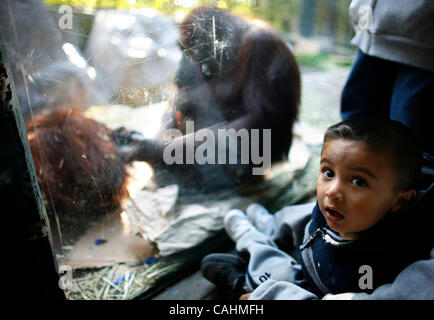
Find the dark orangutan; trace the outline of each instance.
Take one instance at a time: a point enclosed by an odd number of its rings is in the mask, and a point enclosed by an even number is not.
[[[214,7],[200,7],[193,10],[180,25],[179,45],[183,54],[175,80],[178,90],[173,103],[174,109],[171,114],[171,126],[179,129],[185,134],[185,124],[188,119],[194,121],[195,130],[209,128],[215,131],[220,128],[247,129],[271,129],[272,140],[271,149],[271,158],[273,162],[286,159],[292,142],[292,128],[297,116],[300,99],[301,82],[299,69],[293,55],[287,45],[270,25],[262,21],[248,20]],[[205,175],[197,173],[204,168],[175,165],[168,166],[163,163],[162,159],[164,144],[156,140],[132,140],[131,144],[120,148],[123,157],[127,160],[147,161],[163,172],[169,172],[178,178],[178,183],[182,184],[189,183],[215,187],[229,185],[222,182],[222,175],[217,172],[215,177],[208,175],[217,169],[218,165],[209,165]],[[228,164],[220,167],[231,179],[235,185],[250,180],[252,170]],[[177,138],[177,143],[185,144],[186,138]]]
[[[79,109],[69,109],[56,111],[36,116],[34,120],[29,122],[27,126],[28,138],[40,186],[47,201],[55,212],[65,217],[84,218],[93,218],[118,208],[122,199],[127,195],[126,187],[127,173],[125,165],[120,159],[119,153],[111,138],[112,131],[99,122],[85,117]]]

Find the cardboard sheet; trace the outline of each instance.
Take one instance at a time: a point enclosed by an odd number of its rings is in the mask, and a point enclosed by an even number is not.
[[[125,217],[125,213],[120,214],[113,214],[105,218],[96,225],[87,230],[72,247],[72,249],[66,256],[66,263],[74,269],[79,268],[98,268],[111,265],[118,263],[127,263],[136,264],[146,259],[154,254],[154,246],[151,242],[132,232],[128,221]],[[97,244],[96,239],[103,240],[103,243]]]

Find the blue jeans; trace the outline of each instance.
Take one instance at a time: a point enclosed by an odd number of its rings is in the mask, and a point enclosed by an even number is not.
[[[409,127],[418,140],[421,151],[434,155],[434,72],[366,55],[360,49],[342,93],[341,102],[341,116],[343,120],[357,116],[372,115],[388,117],[401,122]]]

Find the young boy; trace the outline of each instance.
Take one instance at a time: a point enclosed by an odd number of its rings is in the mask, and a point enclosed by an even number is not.
[[[202,262],[203,275],[218,286],[225,287],[233,298],[252,291],[262,283],[270,280],[290,282],[320,297],[328,293],[357,292],[371,292],[380,285],[392,282],[398,273],[408,265],[417,260],[428,258],[433,245],[432,228],[432,207],[426,208],[414,199],[425,195],[416,192],[421,160],[415,141],[407,127],[398,122],[380,118],[356,118],[341,122],[329,128],[325,133],[317,185],[317,202],[313,207],[311,219],[305,227],[303,240],[298,246],[298,256],[292,256],[281,250],[272,239],[275,233],[273,217],[263,208],[255,204],[248,207],[246,216],[241,210],[231,210],[224,218],[225,229],[241,254],[237,256],[215,254],[205,257]],[[289,236],[291,243],[298,245],[293,237],[294,231],[280,232],[279,241]],[[307,210],[306,205],[297,207]]]

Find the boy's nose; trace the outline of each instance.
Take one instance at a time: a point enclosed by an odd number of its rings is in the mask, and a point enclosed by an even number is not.
[[[341,184],[339,181],[335,180],[330,185],[330,186],[325,193],[325,195],[329,198],[337,200],[339,200],[339,201],[343,199],[343,193],[341,189]]]

